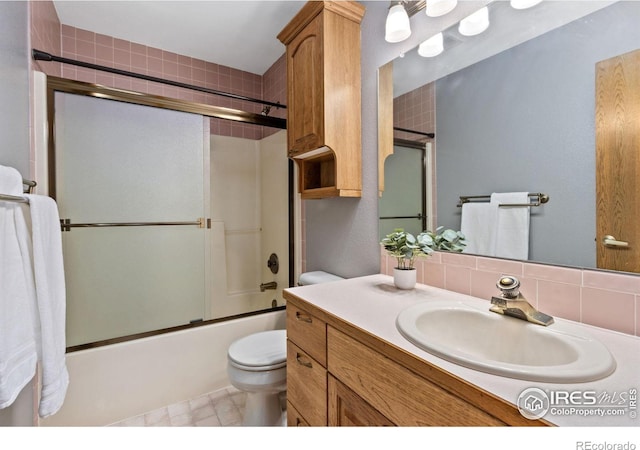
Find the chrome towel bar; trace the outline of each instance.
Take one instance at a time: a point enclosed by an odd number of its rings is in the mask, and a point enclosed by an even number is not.
[[[515,204],[500,204],[499,207],[529,207],[531,206],[536,207],[549,201],[549,195],[542,193],[530,193],[529,196],[533,200],[529,203]],[[481,201],[484,200],[490,200],[491,195],[479,195],[475,196],[459,196],[460,201],[456,206],[461,208],[462,204],[477,200]]]
[[[156,222],[127,222],[105,223],[71,223],[71,219],[62,219],[60,220],[62,231],[71,231],[71,228],[84,228],[107,227],[121,227],[144,226],[197,226],[200,228],[210,228],[210,218],[208,221],[204,218],[199,218],[195,221],[178,221]]]

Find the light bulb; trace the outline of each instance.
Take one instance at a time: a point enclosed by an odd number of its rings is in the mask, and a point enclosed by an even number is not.
[[[519,10],[526,9],[530,8],[540,3],[543,0],[511,0],[510,3],[511,7],[512,7]]]
[[[468,36],[473,36],[481,33],[487,29],[489,25],[489,15],[488,8],[484,7],[460,21],[458,29],[461,35]]]
[[[409,18],[407,12],[402,4],[398,4],[391,7],[386,20],[385,33],[385,39],[387,42],[394,43],[400,42],[406,39],[410,36],[411,32]]]
[[[427,0],[426,10],[426,15],[430,17],[438,17],[446,14],[450,12],[455,8],[457,4],[457,0]]]
[[[419,55],[425,57],[434,57],[440,54],[444,50],[443,45],[443,33],[438,33],[425,41],[419,45],[418,52]]]

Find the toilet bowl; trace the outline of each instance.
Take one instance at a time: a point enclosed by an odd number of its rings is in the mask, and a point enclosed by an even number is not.
[[[286,330],[271,330],[252,334],[234,341],[228,349],[228,362],[227,371],[230,382],[233,386],[247,394],[242,426],[273,426],[285,424],[279,395],[286,390]]]

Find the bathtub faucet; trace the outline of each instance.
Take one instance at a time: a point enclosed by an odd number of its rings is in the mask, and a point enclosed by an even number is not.
[[[277,282],[273,281],[272,282],[264,283],[260,284],[260,291],[263,292],[268,289],[273,290],[277,289]]]

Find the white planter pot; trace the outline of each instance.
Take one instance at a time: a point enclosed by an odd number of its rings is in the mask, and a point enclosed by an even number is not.
[[[407,290],[415,288],[416,283],[416,277],[417,271],[415,268],[409,269],[402,269],[394,268],[394,282],[395,286],[399,289]]]

